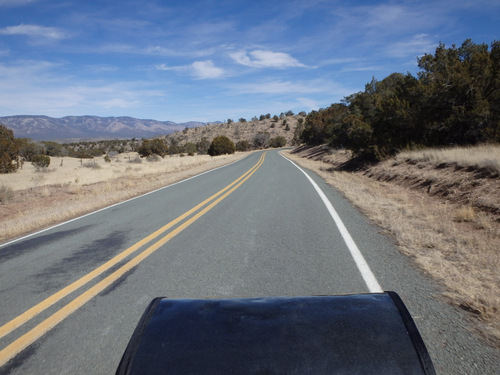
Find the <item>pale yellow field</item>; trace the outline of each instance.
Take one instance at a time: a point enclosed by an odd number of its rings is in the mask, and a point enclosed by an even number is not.
[[[67,186],[82,185],[87,185],[99,182],[108,181],[115,178],[132,176],[138,177],[161,173],[176,172],[201,166],[207,164],[218,163],[223,160],[235,158],[232,156],[225,155],[214,158],[207,155],[201,155],[181,157],[178,155],[168,156],[157,161],[149,161],[139,158],[137,153],[127,153],[111,158],[111,162],[105,162],[103,157],[91,159],[84,159],[52,157],[49,168],[38,170],[30,163],[26,162],[17,172],[8,174],[0,174],[0,184],[15,190],[26,189],[48,185],[63,185]]]
[[[181,157],[177,155],[152,162],[138,158],[136,153],[118,155],[108,163],[102,158],[89,159],[51,158],[51,165],[45,171],[38,171],[29,163],[25,163],[23,168],[14,173],[0,175],[0,241],[4,242],[13,238],[133,197],[173,183],[242,158],[248,153],[239,153],[214,157],[203,155]]]

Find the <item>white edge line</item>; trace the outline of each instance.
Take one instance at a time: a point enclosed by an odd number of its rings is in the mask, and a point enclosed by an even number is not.
[[[355,243],[352,237],[343,223],[340,217],[329,200],[321,189],[316,183],[305,171],[292,161],[281,154],[279,154],[300,170],[307,178],[319,195],[328,210],[339,230],[345,242],[368,289],[372,293],[381,293],[383,290],[377,280],[363,256],[361,252]]]
[[[27,235],[23,236],[2,244],[0,244],[0,248],[10,245],[17,242],[34,236],[61,226],[86,217],[100,212],[143,197],[171,187],[185,182],[203,175],[225,167],[229,166],[246,158],[245,158],[234,161],[228,164],[217,167],[190,177],[185,179],[157,189],[140,195],[111,205],[69,220],[63,222],[44,229]]]

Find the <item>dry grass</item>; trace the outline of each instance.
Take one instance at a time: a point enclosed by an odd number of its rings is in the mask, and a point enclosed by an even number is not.
[[[394,161],[387,161],[374,172],[369,169],[356,172],[339,171],[334,168],[347,159],[345,153],[325,153],[325,158],[328,162],[304,158],[305,154],[291,154],[287,151],[286,155],[301,165],[318,173],[331,185],[339,190],[371,219],[395,238],[402,252],[412,257],[417,265],[442,284],[446,288],[445,297],[452,303],[469,312],[481,322],[477,325],[482,334],[496,346],[500,346],[500,275],[498,271],[500,264],[500,224],[496,215],[480,210],[462,202],[444,199],[442,195],[430,195],[426,188],[416,189],[415,186],[402,183],[405,179],[404,172],[393,167]],[[496,188],[496,194],[489,199],[495,201],[500,200],[500,191]],[[469,160],[479,161],[482,157],[470,158],[474,150],[468,149]],[[432,179],[444,179],[447,174],[433,174]],[[406,171],[408,177],[411,173],[409,164],[400,166]],[[498,179],[489,178],[482,182],[498,183]],[[438,164],[444,162],[441,156],[433,162]],[[421,169],[416,163],[413,167],[422,173]],[[447,163],[457,163],[452,158]],[[378,180],[382,174],[385,178]]]
[[[424,150],[403,152],[396,156],[395,160],[410,160],[431,162],[437,164],[445,163],[459,166],[460,167],[472,167],[480,169],[487,169],[494,173],[500,173],[500,147],[496,145],[483,145],[481,146],[428,149]]]
[[[124,200],[147,192],[242,158],[246,153],[213,157],[206,155],[198,155],[191,157],[172,156],[155,162],[137,162],[137,153],[117,155],[109,164],[102,158],[96,158],[90,161],[70,158],[51,158],[51,166],[45,172],[37,171],[31,164],[25,163],[22,170],[9,174],[0,174],[0,193],[2,197],[0,207],[0,241],[4,242],[13,238]]]

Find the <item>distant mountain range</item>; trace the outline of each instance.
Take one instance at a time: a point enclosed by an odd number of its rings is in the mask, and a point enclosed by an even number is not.
[[[14,116],[0,117],[0,123],[13,130],[16,138],[30,138],[34,140],[54,140],[77,139],[117,139],[146,138],[168,134],[188,128],[197,127],[206,125],[206,123],[198,122],[177,123],[170,121],[159,121],[147,119],[138,119],[130,117],[109,117],[87,116],[69,116],[61,118],[54,118],[46,116],[21,116]]]

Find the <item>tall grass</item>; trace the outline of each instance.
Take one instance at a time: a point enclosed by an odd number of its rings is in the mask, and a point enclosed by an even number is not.
[[[438,164],[443,163],[450,164],[454,164],[461,167],[468,167],[483,168],[496,173],[500,173],[500,145],[481,145],[479,146],[445,148],[427,149],[423,150],[402,152],[396,156],[396,160],[407,160],[424,161]]]

